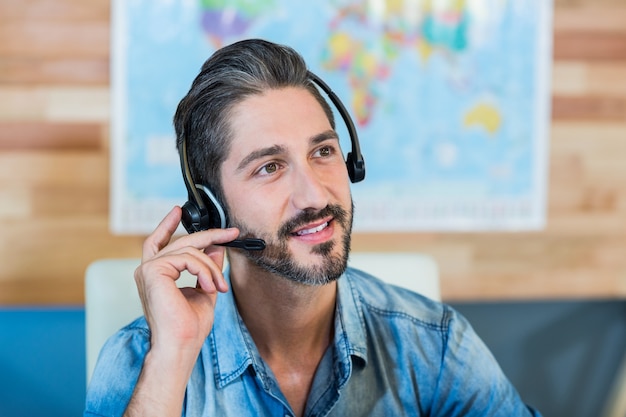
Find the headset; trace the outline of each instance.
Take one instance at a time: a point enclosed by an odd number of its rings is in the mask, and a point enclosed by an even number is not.
[[[192,233],[213,228],[227,228],[227,215],[222,205],[215,196],[205,185],[195,183],[192,176],[188,160],[186,138],[184,134],[179,145],[179,154],[183,179],[188,192],[188,200],[182,207],[182,215],[181,222],[188,233]],[[307,77],[323,90],[330,99],[344,121],[351,141],[351,150],[346,157],[346,164],[350,181],[354,183],[362,181],[365,176],[365,165],[354,123],[342,102],[327,84],[312,72],[307,71]],[[221,244],[225,246],[235,247],[246,250],[261,250],[265,248],[265,243],[262,239],[252,238],[241,239]]]

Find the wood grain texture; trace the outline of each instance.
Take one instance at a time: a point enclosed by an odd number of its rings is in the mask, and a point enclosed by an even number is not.
[[[36,124],[42,122],[65,122],[73,124],[88,122],[95,122],[104,128],[108,128],[110,107],[110,97],[108,85],[98,86],[45,86],[39,85],[17,86],[4,86],[0,85],[0,122],[28,122]]]
[[[567,31],[554,33],[554,60],[583,59],[587,61],[608,60],[622,60],[626,59],[626,33],[619,32],[593,31]]]
[[[38,122],[0,122],[0,151],[30,150],[51,151],[80,150],[88,150],[97,151],[101,144],[101,126],[95,123],[60,123]]]
[[[139,257],[143,236],[114,236],[108,231],[109,183],[109,74],[110,0],[0,0],[0,263],[0,304],[82,304],[84,268],[98,257]],[[626,296],[626,2],[619,0],[555,0],[551,123],[547,206],[548,220],[544,231],[528,233],[451,233],[355,234],[353,250],[412,251],[430,253],[439,263],[444,300],[494,300],[583,298],[621,298]]]

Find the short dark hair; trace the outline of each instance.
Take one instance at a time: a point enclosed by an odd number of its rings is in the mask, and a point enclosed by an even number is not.
[[[335,124],[332,110],[308,76],[307,66],[302,56],[290,47],[258,39],[248,39],[231,44],[218,50],[205,62],[187,94],[180,102],[174,116],[174,124],[178,149],[183,139],[186,141],[190,170],[195,182],[202,184],[209,188],[222,204],[226,204],[220,178],[221,166],[229,152],[233,127],[229,124],[232,108],[249,96],[260,94],[267,90],[288,87],[302,87],[311,93],[320,104],[326,114],[333,129]]]

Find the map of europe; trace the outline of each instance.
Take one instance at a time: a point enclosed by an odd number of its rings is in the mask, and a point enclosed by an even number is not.
[[[173,204],[181,204],[185,198],[171,120],[177,104],[188,89],[202,63],[215,49],[244,38],[262,38],[292,46],[304,56],[313,72],[322,77],[343,100],[356,123],[367,168],[366,180],[352,187],[357,212],[354,229],[371,231],[536,229],[543,225],[548,122],[551,4],[544,0],[327,0],[312,2],[281,0],[131,0],[114,2],[113,91],[114,112],[112,120],[114,164],[113,229],[122,232],[149,232]],[[339,127],[340,138],[349,137]]]

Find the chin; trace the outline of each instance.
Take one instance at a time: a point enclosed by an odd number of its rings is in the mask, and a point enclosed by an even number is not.
[[[329,241],[314,246],[304,253],[296,253],[288,248],[288,245],[268,246],[264,251],[254,252],[247,252],[246,256],[257,265],[269,272],[296,283],[313,286],[325,285],[335,281],[343,274],[346,268],[349,250],[350,240],[349,236],[343,239],[343,245],[339,246],[335,241]]]

